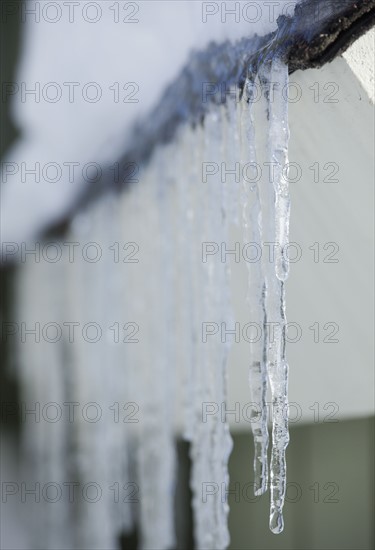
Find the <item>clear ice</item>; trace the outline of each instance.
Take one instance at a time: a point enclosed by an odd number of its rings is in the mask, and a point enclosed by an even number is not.
[[[99,261],[85,261],[80,254],[62,263],[27,263],[19,270],[17,318],[31,324],[37,319],[42,323],[73,321],[80,324],[72,340],[66,330],[55,346],[43,339],[37,346],[29,341],[19,346],[19,368],[24,402],[98,404],[102,415],[96,423],[79,416],[54,424],[33,424],[25,430],[24,443],[37,470],[27,471],[28,479],[66,481],[97,484],[104,492],[94,506],[83,498],[71,502],[67,493],[54,508],[46,504],[30,515],[30,547],[67,548],[116,548],[119,534],[139,526],[141,549],[174,548],[176,544],[174,509],[177,464],[175,441],[181,432],[190,445],[192,502],[196,548],[218,550],[229,547],[227,494],[223,490],[229,484],[228,461],[233,446],[228,424],[219,412],[203,422],[202,405],[226,403],[230,344],[217,338],[202,339],[202,324],[209,321],[232,327],[235,321],[231,300],[229,263],[221,261],[220,252],[202,259],[202,245],[227,243],[230,227],[242,224],[243,244],[254,243],[264,252],[264,243],[275,243],[275,259],[263,252],[262,261],[246,262],[248,279],[247,305],[248,319],[262,327],[262,338],[248,347],[250,399],[257,406],[253,419],[255,493],[262,494],[270,487],[270,528],[275,534],[282,531],[286,476],[285,452],[288,442],[287,398],[288,366],[285,354],[285,283],[289,270],[286,250],[288,245],[290,200],[286,172],[289,134],[286,90],[289,68],[278,58],[263,63],[256,75],[250,66],[243,91],[228,95],[225,104],[209,106],[201,123],[181,126],[171,143],[157,146],[148,163],[139,170],[138,182],[116,196],[110,193],[77,214],[63,240],[76,243],[99,242],[102,253]],[[259,181],[249,178],[223,179],[220,170],[222,163],[256,166],[262,154],[274,167],[272,179],[263,175]],[[82,326],[94,322],[101,326],[102,335],[95,344],[82,337]],[[267,403],[267,391],[272,395],[272,445],[270,466],[267,453],[269,441]],[[263,91],[261,120],[255,117],[257,83]],[[208,179],[203,177],[204,162],[218,168]],[[202,487],[209,482],[214,489],[207,499],[202,498]],[[127,261],[136,249],[135,261]]]

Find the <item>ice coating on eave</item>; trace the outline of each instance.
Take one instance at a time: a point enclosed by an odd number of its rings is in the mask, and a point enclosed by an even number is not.
[[[244,54],[256,46],[253,38],[275,31],[279,14],[292,15],[296,0],[291,0],[286,4],[266,1],[251,5],[243,15],[241,4],[232,0],[222,3],[181,0],[175,4],[167,1],[145,2],[134,6],[136,24],[122,24],[132,6],[120,3],[110,4],[104,0],[98,0],[93,7],[101,16],[92,24],[85,15],[86,6],[63,4],[57,10],[61,12],[60,20],[51,22],[41,3],[30,0],[29,13],[23,20],[23,45],[15,81],[20,90],[27,83],[27,89],[33,89],[33,85],[57,82],[63,96],[60,102],[52,104],[45,100],[35,101],[28,94],[26,102],[20,91],[12,96],[12,119],[22,136],[7,154],[5,163],[16,163],[11,172],[4,167],[2,196],[3,206],[2,235],[5,242],[32,242],[39,233],[66,214],[87,186],[81,168],[88,162],[97,161],[104,170],[113,161],[113,157],[131,149],[134,142],[133,125],[140,121],[143,126],[149,120],[162,116],[159,101],[170,82],[177,83],[176,92],[163,98],[167,118],[178,116],[200,117],[194,95],[194,89],[201,93],[200,82],[220,82],[223,74],[225,79]],[[15,168],[25,162],[30,170],[38,161],[43,166],[52,161],[63,167],[64,162],[79,162],[81,166],[76,172],[73,184],[69,184],[65,168],[61,185],[52,185],[41,169],[40,182],[28,176],[26,187],[20,179],[20,171]],[[93,104],[82,99],[83,85],[98,80],[103,93],[100,102]],[[125,79],[138,85],[140,92],[133,104],[122,103]],[[72,89],[68,86],[79,82],[82,86],[77,88],[74,101],[67,101]],[[114,83],[118,84],[122,95],[120,101],[114,101]],[[227,65],[217,61],[217,49],[225,54]],[[113,52],[132,52],[120,57]],[[190,74],[182,69],[190,64]],[[152,129],[152,122],[146,130]]]

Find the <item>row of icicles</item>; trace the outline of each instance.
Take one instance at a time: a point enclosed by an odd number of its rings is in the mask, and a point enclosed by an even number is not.
[[[233,325],[229,266],[213,255],[202,263],[202,242],[227,242],[230,225],[242,223],[244,243],[277,242],[275,262],[248,263],[248,318],[264,327],[263,339],[250,345],[249,375],[251,402],[259,404],[261,411],[252,424],[254,439],[254,465],[256,494],[262,494],[270,487],[270,528],[275,534],[283,531],[283,510],[286,482],[285,451],[289,440],[286,414],[288,367],[285,356],[285,309],[284,284],[289,270],[281,250],[288,244],[289,220],[289,189],[284,175],[288,148],[287,103],[281,92],[288,83],[288,67],[277,58],[247,79],[241,100],[228,99],[226,105],[210,109],[201,127],[181,129],[172,143],[156,149],[148,166],[140,173],[137,185],[117,196],[108,195],[76,216],[64,240],[78,243],[99,242],[103,254],[97,263],[78,259],[56,264],[27,262],[20,271],[18,285],[18,319],[30,323],[75,322],[81,326],[95,321],[103,328],[103,337],[91,344],[78,336],[73,343],[66,338],[52,344],[43,340],[37,345],[29,339],[18,348],[24,402],[59,403],[98,404],[102,413],[99,422],[90,422],[78,415],[73,422],[64,418],[60,423],[35,423],[25,429],[24,443],[29,457],[24,479],[65,484],[65,480],[81,484],[96,482],[103,492],[97,501],[79,498],[73,502],[65,493],[54,505],[42,501],[29,512],[30,548],[117,548],[119,534],[139,525],[141,548],[156,550],[175,547],[175,439],[178,404],[184,402],[184,436],[190,444],[195,545],[200,549],[224,549],[229,545],[228,504],[220,491],[202,500],[202,486],[209,482],[229,486],[228,464],[232,443],[228,425],[217,416],[210,422],[202,422],[202,403],[227,400],[227,363],[231,345],[212,339],[202,343],[202,322],[213,320]],[[276,164],[274,181],[261,180],[253,185],[213,176],[203,183],[201,166],[206,161],[229,165],[255,163],[260,155]],[[252,100],[257,77],[264,92],[262,125],[255,125]],[[272,445],[270,469],[267,458],[268,438],[266,395],[269,387],[272,395]],[[116,322],[119,328],[128,323],[126,335],[134,334],[131,344],[114,338]],[[271,338],[265,327],[270,320],[277,325]],[[133,243],[131,248],[124,249],[123,243]]]

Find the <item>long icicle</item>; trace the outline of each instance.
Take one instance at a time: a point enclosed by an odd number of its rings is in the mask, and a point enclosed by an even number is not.
[[[289,138],[287,101],[285,95],[288,83],[288,67],[279,59],[275,59],[271,62],[267,62],[261,67],[260,78],[267,101],[267,112],[269,121],[267,153],[270,167],[272,168],[268,183],[269,217],[269,232],[266,239],[274,243],[275,257],[266,262],[266,293],[267,335],[266,359],[272,398],[272,447],[270,473],[270,528],[273,533],[280,533],[283,529],[283,509],[286,487],[286,469],[285,452],[289,441],[287,409],[288,404],[287,397],[288,369],[285,354],[285,326],[286,328],[284,282],[288,275],[289,267],[285,260],[289,229],[289,190],[286,176],[288,143]]]
[[[243,217],[243,233],[244,247],[249,251],[249,246],[256,247],[256,261],[247,261],[248,277],[248,290],[247,299],[250,321],[261,328],[263,337],[256,340],[251,339],[250,350],[249,384],[250,388],[251,401],[258,409],[252,420],[252,428],[254,439],[254,469],[255,495],[261,495],[266,491],[268,480],[268,471],[267,452],[269,439],[267,422],[268,414],[266,401],[267,393],[267,372],[264,357],[264,285],[264,274],[258,252],[261,248],[262,242],[262,216],[257,177],[254,182],[248,170],[249,165],[256,166],[257,161],[253,112],[253,108],[255,81],[255,76],[250,67],[245,89],[245,101],[242,107],[242,128],[244,145],[243,150],[243,191],[242,195]]]
[[[226,416],[222,416],[216,426],[217,431],[216,440],[218,447],[217,475],[218,483],[221,489],[229,486],[229,480],[228,461],[233,448],[233,443]],[[220,215],[216,216],[217,226],[217,235],[219,242],[228,240],[230,222],[235,221],[236,215],[235,189],[232,189],[233,184],[225,178],[221,178],[220,192],[221,198],[221,208]],[[221,262],[218,266],[218,280],[217,295],[223,288],[222,299],[217,300],[216,304],[221,325],[234,326],[234,316],[231,305],[230,284],[230,264],[226,262]],[[219,345],[218,363],[215,369],[216,389],[218,400],[224,407],[227,403],[228,393],[227,381],[228,377],[228,359],[232,343],[226,340]],[[221,498],[217,500],[218,533],[217,540],[217,548],[228,548],[230,541],[230,535],[228,527],[228,519],[229,509],[227,492],[222,490]],[[216,153],[219,159],[226,157],[228,144],[227,135],[227,123],[226,108],[221,105],[221,114],[219,124],[219,128],[221,135],[221,142]]]

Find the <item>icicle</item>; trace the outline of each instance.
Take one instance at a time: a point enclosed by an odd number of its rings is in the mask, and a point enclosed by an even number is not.
[[[217,484],[221,489],[216,500],[217,535],[215,548],[224,549],[229,545],[230,537],[228,526],[229,507],[227,501],[228,495],[222,493],[222,487],[228,488],[229,482],[228,463],[233,444],[226,418],[221,415],[215,425],[214,438],[214,452],[217,457],[216,464],[216,474]],[[213,219],[213,229],[217,242],[228,242],[228,230],[232,215],[236,219],[236,203],[231,178],[220,178],[214,179],[215,191],[218,195],[218,202]],[[230,276],[230,265],[226,262],[218,261],[217,257],[215,264],[215,270],[212,274],[214,281],[211,285],[215,294],[213,299],[216,312],[215,317],[222,326],[233,327],[235,322],[231,304],[230,288],[229,284]],[[217,402],[227,405],[227,365],[231,344],[230,340],[216,344],[216,354],[213,365],[215,385],[214,389]],[[217,141],[211,138],[216,148],[212,152],[217,163],[226,158],[227,144],[225,138],[226,118],[226,111],[227,107],[221,106],[212,126],[208,123],[208,136],[216,133]]]
[[[193,185],[189,191],[195,195],[195,205],[193,235],[192,264],[194,266],[192,283],[196,306],[193,311],[193,347],[196,364],[195,370],[193,412],[194,410],[193,424],[194,428],[191,435],[190,456],[192,463],[192,467],[190,479],[190,485],[193,497],[192,502],[194,521],[194,535],[195,543],[198,549],[212,548],[211,532],[212,524],[207,516],[207,508],[202,501],[202,491],[203,483],[209,481],[209,470],[205,465],[210,452],[209,437],[207,430],[208,424],[202,421],[202,411],[203,403],[211,401],[206,381],[206,373],[204,361],[204,346],[202,342],[202,323],[207,317],[204,282],[205,278],[204,266],[202,262],[202,241],[204,241],[205,213],[203,207],[199,208],[199,204],[203,206],[205,197],[204,187],[202,181],[202,164],[204,160],[204,130],[200,124],[195,130],[196,135],[193,156],[193,164],[191,178]]]
[[[246,262],[248,271],[248,288],[247,301],[249,308],[249,320],[262,328],[263,337],[250,344],[250,359],[249,380],[251,400],[258,408],[252,421],[252,427],[254,438],[254,455],[255,495],[261,495],[266,491],[268,480],[268,470],[267,453],[268,445],[267,406],[266,402],[267,392],[267,372],[264,355],[264,330],[265,318],[264,289],[265,281],[261,261]],[[257,250],[261,250],[262,242],[262,216],[258,185],[256,181],[252,181],[249,170],[245,170],[245,176],[243,182],[242,204],[243,210],[243,232],[244,246],[256,246]],[[251,164],[256,165],[257,160],[256,151],[254,121],[252,112],[255,82],[255,75],[250,72],[244,89],[245,104],[241,104],[242,109],[243,155],[242,167]]]
[[[125,254],[132,253],[131,262],[124,262],[121,256],[116,264],[116,276],[119,280],[115,287],[119,289],[114,318],[119,321],[121,326],[125,323],[133,323],[127,327],[132,331],[138,331],[130,339],[130,343],[126,337],[126,344],[121,337],[115,347],[118,367],[118,381],[122,382],[114,388],[113,399],[124,410],[126,415],[130,414],[125,423],[119,419],[122,429],[117,442],[120,454],[118,479],[131,494],[129,498],[121,499],[117,505],[119,507],[121,527],[124,533],[134,529],[140,505],[139,484],[135,462],[137,442],[140,437],[140,426],[143,419],[141,400],[144,391],[143,386],[141,344],[143,338],[142,327],[142,321],[147,310],[146,300],[148,295],[144,278],[147,274],[143,270],[144,258],[142,254],[142,237],[146,232],[144,226],[138,222],[142,218],[144,205],[143,200],[143,177],[140,173],[140,181],[130,193],[124,193],[118,197],[118,234],[116,240]]]
[[[158,504],[162,511],[159,516],[160,540],[153,538],[151,549],[156,547],[171,548],[176,547],[176,538],[174,520],[174,502],[176,467],[176,462],[173,419],[174,417],[177,373],[175,368],[177,339],[176,334],[176,320],[175,264],[170,260],[176,257],[176,244],[173,232],[175,210],[171,199],[175,197],[176,181],[176,171],[174,163],[178,141],[168,146],[157,169],[156,187],[159,197],[159,217],[158,221],[160,237],[159,294],[161,305],[160,334],[162,370],[160,379],[162,401],[159,405],[161,409],[162,423],[160,427],[163,437],[161,441],[162,454],[159,449],[160,461],[159,495]]]
[[[288,83],[288,66],[276,57],[272,63],[271,82],[277,82],[279,86],[275,93],[275,97],[270,109],[270,149],[272,161],[276,162],[275,187],[275,242],[280,246],[276,246],[276,258],[275,262],[276,275],[280,281],[284,281],[289,275],[289,266],[287,246],[289,242],[289,225],[290,205],[289,188],[286,172],[289,134],[288,121],[288,104],[285,95]],[[283,530],[283,521],[282,512],[284,503],[286,487],[286,470],[285,451],[289,441],[288,424],[288,366],[285,355],[286,341],[285,293],[284,282],[279,282],[279,289],[280,302],[278,307],[280,314],[280,347],[277,358],[273,358],[275,362],[275,371],[270,364],[270,380],[273,403],[274,414],[272,439],[273,445],[271,459],[271,498],[270,527],[273,532],[278,533]]]
[[[206,550],[215,548],[215,539],[217,524],[215,516],[215,500],[214,496],[207,497],[206,502],[202,501],[202,490],[209,483],[216,483],[215,457],[213,455],[213,435],[215,418],[210,421],[203,422],[202,413],[204,404],[215,402],[216,396],[214,392],[214,355],[211,341],[202,342],[201,331],[197,330],[208,320],[214,318],[212,295],[213,290],[211,284],[212,264],[200,263],[199,300],[201,306],[196,320],[197,334],[199,341],[199,383],[196,404],[196,429],[191,448],[191,455],[193,463],[192,480],[193,504],[196,544],[199,550]],[[212,215],[218,207],[217,186],[212,185],[212,181],[202,182],[202,172],[203,162],[213,162],[212,149],[208,150],[208,140],[207,117],[204,123],[204,137],[201,160],[199,159],[198,200],[202,205],[199,218],[200,229],[197,235],[197,249],[198,257],[202,262],[202,243],[211,241],[215,239],[215,235],[212,231]],[[217,146],[217,135],[213,134],[214,142]],[[214,191],[211,196],[210,190]]]
[[[111,379],[115,368],[107,336],[107,329],[113,310],[113,304],[110,299],[111,293],[106,291],[113,268],[108,262],[108,251],[107,238],[108,219],[112,219],[111,197],[107,196],[104,200],[79,217],[73,225],[74,240],[82,245],[89,242],[97,243],[96,250],[100,250],[100,258],[93,262],[77,258],[73,268],[74,283],[72,287],[73,294],[67,314],[83,327],[89,323],[94,327],[94,338],[91,332],[84,336],[82,330],[78,332],[71,349],[73,385],[72,400],[84,406],[89,403],[93,404],[86,415],[77,415],[71,428],[73,432],[75,455],[74,473],[83,485],[92,483],[92,491],[98,491],[100,498],[95,502],[90,502],[91,495],[86,499],[82,499],[77,502],[77,508],[80,518],[76,531],[76,545],[91,548],[116,547],[117,532],[112,508],[113,494],[109,488],[116,481],[112,477],[111,463],[108,459],[110,444],[109,436],[112,426],[110,408],[112,404]],[[89,419],[90,414],[95,414],[96,421],[91,423]]]
[[[208,176],[205,181],[201,176],[203,162],[220,163],[222,159],[224,123],[223,118],[216,109],[207,115],[204,122],[204,147],[196,149],[199,156],[204,152],[203,156],[198,159],[199,176],[196,182],[196,200],[197,210],[194,230],[195,252],[200,260],[194,262],[198,271],[194,286],[198,295],[196,313],[194,317],[197,345],[197,377],[195,385],[196,395],[194,402],[195,416],[195,427],[191,443],[192,473],[191,484],[193,495],[196,546],[200,549],[225,549],[229,543],[229,534],[227,525],[228,505],[223,496],[222,491],[227,485],[229,480],[227,466],[232,444],[227,423],[217,414],[204,421],[202,414],[207,404],[220,404],[226,401],[227,356],[229,348],[218,339],[208,338],[206,342],[202,342],[202,327],[204,322],[232,323],[229,301],[228,273],[226,267],[220,260],[220,256],[211,256],[204,261],[202,257],[202,243],[223,242],[226,238],[226,220],[229,219],[226,201],[227,193],[224,189],[219,175]],[[202,492],[208,485],[213,484],[217,491],[202,501]]]
[[[16,311],[17,321],[27,327],[35,327],[37,333],[28,335],[18,348],[21,381],[22,379],[21,394],[25,416],[22,420],[23,426],[23,455],[26,459],[22,466],[22,478],[28,486],[42,488],[46,496],[39,501],[25,500],[26,509],[25,520],[30,538],[30,547],[58,549],[71,546],[69,526],[69,503],[62,491],[59,499],[53,502],[56,493],[67,478],[66,451],[66,425],[61,421],[52,422],[54,416],[59,414],[59,408],[66,399],[63,377],[63,356],[61,339],[55,340],[54,326],[58,328],[65,320],[62,315],[62,296],[55,292],[55,284],[62,286],[64,278],[58,265],[34,259],[27,261],[18,275],[19,292],[17,296]],[[25,411],[35,411],[34,415]],[[43,329],[50,325],[51,330]]]
[[[287,243],[289,223],[289,191],[284,173],[287,156],[288,135],[286,98],[284,97],[288,74],[288,67],[276,58],[272,63],[268,61],[261,67],[260,74],[261,83],[266,96],[269,124],[267,154],[275,175],[273,183],[271,177],[264,190],[264,201],[268,203],[268,222],[264,242],[272,242],[276,243],[275,266],[270,258],[264,262],[265,268],[265,298],[267,322],[267,332],[266,361],[272,397],[273,414],[272,419],[272,446],[270,476],[271,481],[270,528],[274,533],[280,533],[283,529],[283,517],[282,512],[285,498],[286,482],[286,471],[285,452],[289,441],[287,399],[288,367],[285,356],[285,301],[283,280],[287,277],[288,267],[283,261],[284,250]]]
[[[101,320],[103,324],[103,344],[100,349],[102,353],[102,367],[101,391],[107,413],[103,419],[102,445],[105,449],[104,453],[105,471],[110,492],[106,506],[111,522],[111,530],[117,537],[122,531],[129,532],[134,524],[132,504],[133,497],[119,499],[115,496],[117,488],[121,486],[131,494],[136,493],[136,484],[130,473],[131,428],[138,423],[123,422],[121,411],[127,420],[128,416],[137,420],[137,397],[135,389],[137,376],[134,370],[132,351],[135,344],[126,343],[128,331],[124,330],[127,336],[123,337],[122,329],[126,327],[126,323],[136,323],[134,308],[134,301],[130,299],[128,289],[131,284],[131,272],[137,269],[138,263],[125,263],[116,257],[118,242],[119,252],[127,246],[124,242],[134,241],[129,235],[132,216],[128,213],[119,197],[110,195],[102,202],[102,214],[100,230],[102,242],[103,253],[101,274],[106,286],[106,292],[101,294]],[[129,207],[133,209],[135,215],[137,210],[134,206],[134,194],[129,194],[128,199]],[[132,252],[132,245],[124,250],[125,256],[128,249]],[[138,325],[130,325],[130,329]],[[119,326],[119,334],[115,333]]]
[[[236,161],[236,152],[239,148],[239,134],[237,130],[237,102],[229,101],[226,106],[222,108],[222,122],[224,134],[219,157]],[[238,191],[237,178],[223,182],[221,195],[222,201],[222,233],[224,242],[228,242],[230,224],[238,224]],[[233,447],[233,442],[226,419],[221,418],[220,426],[221,430],[218,436],[221,447],[221,470],[220,475],[222,487],[229,487],[229,478],[228,463]],[[230,282],[231,274],[230,264],[223,262],[221,271],[222,277],[219,283],[222,289],[221,313],[223,322],[228,326],[234,326],[235,320],[231,302]],[[226,406],[228,399],[228,360],[232,342],[226,342],[222,351],[221,362],[218,379],[218,396]],[[229,495],[225,493],[225,499],[221,498],[221,512],[219,519],[222,536],[219,542],[226,549],[230,542],[230,535],[228,527],[229,506],[227,500]],[[234,130],[231,136],[228,135],[228,130]]]
[[[195,428],[194,406],[196,378],[196,346],[194,340],[194,329],[193,324],[195,305],[195,295],[193,291],[193,278],[200,261],[194,248],[194,224],[195,220],[194,201],[194,189],[197,182],[197,172],[198,168],[195,162],[194,136],[191,128],[187,128],[177,139],[175,161],[178,168],[178,175],[176,183],[177,203],[176,238],[176,282],[179,305],[177,309],[179,316],[179,356],[176,361],[181,365],[183,386],[182,391],[183,413],[183,438],[188,441],[192,441]]]
[[[175,383],[174,336],[173,303],[174,293],[171,270],[173,265],[171,260],[174,256],[173,235],[171,230],[170,187],[168,166],[173,167],[173,145],[165,150],[157,150],[142,183],[141,195],[143,206],[149,205],[147,223],[142,223],[139,246],[142,253],[142,266],[136,294],[143,293],[141,317],[139,354],[142,388],[140,399],[141,418],[137,457],[137,465],[140,490],[141,549],[163,548],[167,549],[175,547],[174,513],[175,456],[173,430]]]

